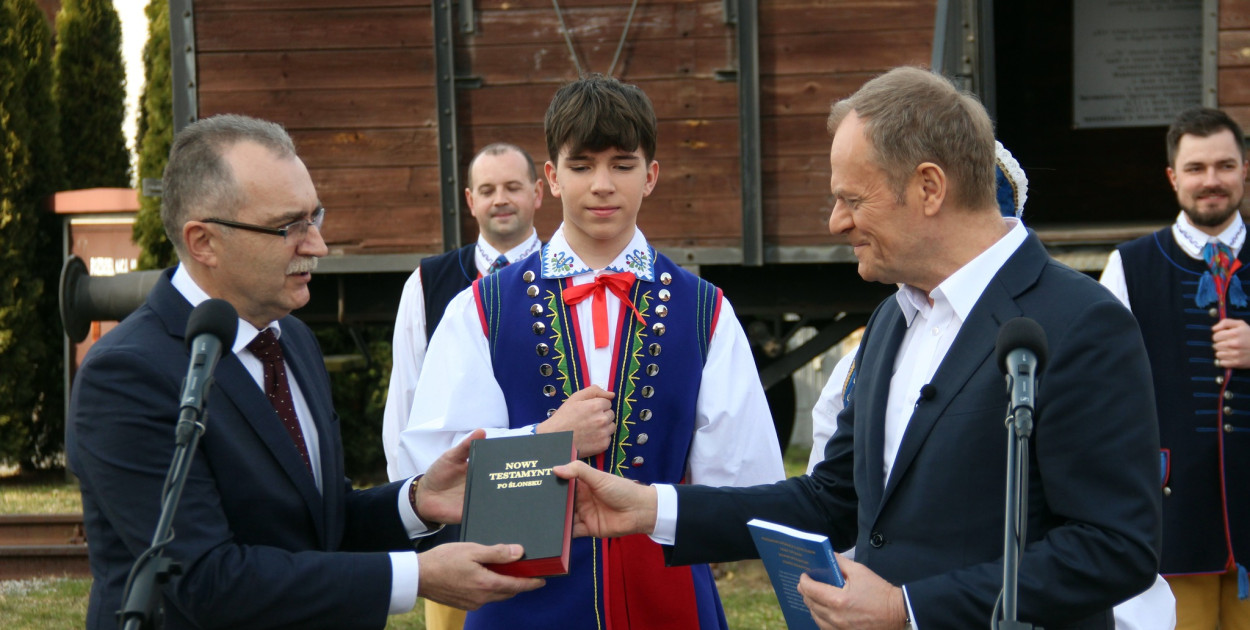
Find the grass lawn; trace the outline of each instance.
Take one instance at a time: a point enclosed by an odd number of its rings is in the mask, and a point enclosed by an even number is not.
[[[37,630],[81,628],[85,625],[86,607],[91,579],[71,578],[45,578],[19,581],[0,581],[0,626],[5,630]],[[765,630],[786,627],[776,598],[761,563],[753,560],[716,565],[717,583],[731,630]],[[45,479],[15,482],[11,479],[0,479],[0,514],[31,513],[73,513],[82,511],[77,487],[64,479]],[[412,613],[390,617],[388,628],[403,630],[424,630],[423,605],[419,602]],[[787,475],[801,474],[806,466],[807,453],[791,448],[785,459]]]
[[[82,628],[85,624],[87,599],[91,580],[86,578],[43,578],[17,581],[0,581],[0,616],[5,630],[37,630]],[[717,567],[717,583],[730,627],[735,630],[763,630],[785,627],[783,618],[767,576],[758,560],[722,564]],[[419,601],[415,611],[403,615],[391,616],[387,629],[410,630],[424,630],[423,606]]]
[[[87,603],[91,580],[87,578],[40,578],[36,579],[9,581],[0,581],[0,617],[6,630],[38,630],[83,628],[85,624]]]
[[[39,474],[31,478],[0,477],[0,514],[45,514],[82,513],[81,498],[76,484],[69,481],[63,472]]]

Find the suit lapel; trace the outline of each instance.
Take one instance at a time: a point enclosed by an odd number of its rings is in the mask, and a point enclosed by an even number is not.
[[[223,358],[217,369],[215,386],[231,400],[245,420],[252,428],[291,482],[298,490],[309,507],[311,517],[320,535],[324,535],[324,525],[322,511],[322,498],[316,487],[313,477],[305,466],[282,422],[258,385],[234,354]]]
[[[1021,313],[1014,303],[997,285],[991,284],[961,327],[957,336],[931,381],[936,391],[934,398],[917,405],[909,421],[884,490],[883,503],[890,497],[945,410],[985,361],[992,360],[997,331],[1005,321]]]
[[[337,509],[338,497],[343,488],[344,473],[338,467],[339,460],[338,441],[330,422],[334,412],[326,384],[320,384],[311,379],[322,368],[313,362],[322,360],[319,352],[312,351],[306,344],[297,342],[293,324],[283,326],[284,333],[280,339],[286,359],[313,417],[319,440],[319,461],[315,463],[321,467],[322,491],[316,497],[323,512],[323,520],[319,522],[319,526],[323,523],[332,524],[336,522],[330,512]],[[331,538],[336,538],[339,532],[329,532]]]
[[[878,507],[888,501],[931,433],[942,414],[986,361],[993,361],[998,329],[1007,321],[1022,314],[1015,299],[1035,283],[1050,256],[1035,235],[1030,231],[1026,240],[991,280],[962,325],[959,332],[931,381],[937,391],[935,397],[916,407],[906,429]],[[874,450],[879,453],[883,450],[883,440]],[[884,418],[884,405],[878,416]]]
[[[865,337],[863,363],[859,368],[855,394],[856,440],[866,438],[867,448],[864,452],[867,479],[861,490],[860,501],[871,508],[875,512],[882,500],[884,454],[884,420],[895,359],[906,330],[905,320],[895,298],[891,297],[883,307],[882,318]],[[869,341],[868,334],[875,335]]]

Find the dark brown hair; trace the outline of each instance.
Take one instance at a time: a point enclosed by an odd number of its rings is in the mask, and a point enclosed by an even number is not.
[[[1168,165],[1174,167],[1180,141],[1183,135],[1191,135],[1203,138],[1208,137],[1226,129],[1232,133],[1238,145],[1240,156],[1245,161],[1244,135],[1241,128],[1235,121],[1221,110],[1203,107],[1194,107],[1181,112],[1170,126],[1166,137]]]
[[[553,164],[558,164],[560,149],[567,147],[571,155],[615,148],[630,152],[641,148],[648,164],[654,159],[656,143],[656,118],[650,99],[636,86],[597,73],[588,75],[559,88],[551,102],[545,116],[544,125],[549,157]]]

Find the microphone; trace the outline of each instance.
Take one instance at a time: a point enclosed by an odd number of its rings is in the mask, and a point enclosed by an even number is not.
[[[930,383],[922,385],[919,392],[919,401],[926,401],[933,400],[937,394],[937,387]]]
[[[180,414],[176,431],[178,444],[184,444],[202,415],[213,372],[222,353],[223,346],[231,347],[237,334],[238,320],[237,310],[228,302],[220,299],[210,299],[203,302],[193,310],[188,320],[185,337],[190,355],[190,359],[180,398]]]
[[[1017,317],[1008,321],[1000,330],[996,344],[996,354],[1000,369],[1006,375],[1010,399],[1010,412],[1013,416],[1021,411],[1027,411],[1027,418],[1022,418],[1031,424],[1036,396],[1035,391],[1038,374],[1045,366],[1047,358],[1047,342],[1045,330],[1034,320],[1024,317]]]

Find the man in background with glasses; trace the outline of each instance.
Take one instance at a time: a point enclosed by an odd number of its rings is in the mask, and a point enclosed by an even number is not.
[[[159,515],[163,484],[174,450],[174,425],[179,413],[180,378],[189,362],[184,336],[192,307],[212,297],[227,300],[239,313],[237,333],[220,361],[208,396],[207,429],[197,447],[173,523],[174,537],[163,554],[181,565],[181,574],[162,587],[166,628],[238,627],[383,628],[389,614],[409,611],[419,596],[468,609],[540,586],[543,581],[499,576],[480,565],[517,560],[524,551],[516,545],[447,544],[416,555],[411,541],[459,519],[467,439],[418,479],[406,479],[365,491],[353,490],[344,475],[342,442],[321,352],[309,328],[289,314],[308,302],[310,274],[327,249],[320,230],[325,215],[310,177],[285,131],[277,124],[229,114],[196,122],[177,135],[165,173],[161,218],[181,264],[165,272],[143,306],[94,346],[82,364],[73,388],[67,435],[68,465],[80,477],[93,582],[88,611],[88,629],[114,627],[128,572],[150,541]]]

